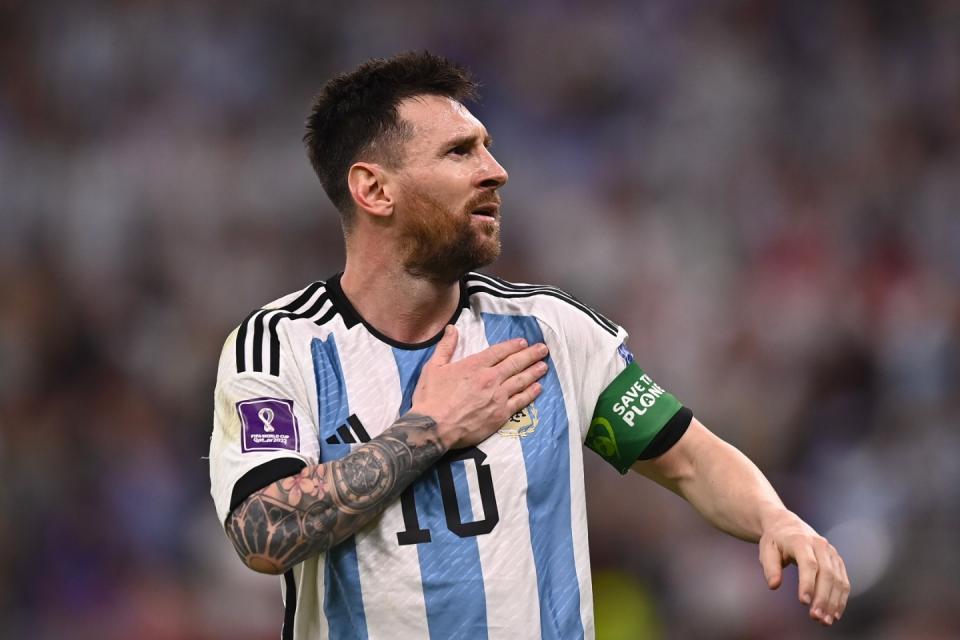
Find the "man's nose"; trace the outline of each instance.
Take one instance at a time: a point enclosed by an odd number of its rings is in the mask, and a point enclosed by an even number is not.
[[[482,163],[477,175],[478,177],[479,186],[490,189],[495,189],[501,187],[507,183],[509,176],[507,172],[488,150],[484,149],[482,159]]]

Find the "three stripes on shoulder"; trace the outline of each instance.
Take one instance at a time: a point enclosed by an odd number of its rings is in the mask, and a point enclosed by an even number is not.
[[[282,319],[294,320],[299,319],[311,320],[321,326],[334,317],[337,312],[331,301],[323,281],[317,281],[308,286],[291,302],[277,309],[262,308],[252,312],[241,324],[238,330],[236,342],[236,356],[237,372],[242,373],[249,370],[264,373],[263,355],[265,335],[269,342],[268,364],[270,375],[279,376],[280,366],[280,347],[277,326]],[[246,354],[248,344],[251,348],[251,357],[249,363]]]

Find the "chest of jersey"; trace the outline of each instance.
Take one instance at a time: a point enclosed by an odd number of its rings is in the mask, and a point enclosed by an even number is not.
[[[498,524],[501,507],[521,507],[526,513],[531,498],[548,500],[556,485],[556,474],[569,456],[568,435],[569,424],[564,394],[551,357],[539,399],[508,419],[494,435],[477,447],[452,451],[402,496],[405,530],[398,532],[398,544],[418,544],[434,537],[419,521],[434,521],[462,538],[491,533]],[[321,461],[335,460],[384,431],[400,416],[410,410],[421,370],[433,354],[434,348],[412,349],[393,347],[371,336],[362,326],[346,334],[334,334],[310,340],[310,362],[316,390],[316,421]],[[457,357],[463,357],[498,342],[521,336],[533,343],[545,340],[539,326],[534,318],[483,314],[478,318],[463,317]]]
[[[401,499],[358,534],[329,553],[326,562],[327,584],[339,585],[340,592],[328,594],[327,618],[345,617],[342,623],[357,627],[356,612],[366,609],[358,603],[384,588],[393,599],[409,597],[412,609],[424,611],[431,626],[441,630],[487,629],[496,624],[497,612],[512,602],[535,602],[551,611],[551,624],[580,628],[580,580],[577,573],[574,530],[582,527],[582,487],[571,487],[571,465],[581,467],[578,428],[570,428],[575,398],[563,387],[554,358],[560,357],[559,350],[548,359],[549,371],[541,381],[544,390],[536,401],[507,420],[500,430],[476,447],[452,451],[402,493]],[[420,372],[433,353],[433,348],[409,349],[389,346],[359,326],[309,340],[310,362],[301,364],[301,370],[312,375],[316,393],[314,412],[321,461],[336,460],[383,431],[411,407]],[[537,320],[531,317],[464,313],[458,321],[460,337],[455,358],[463,357],[504,340],[522,336],[531,344],[545,339]],[[505,629],[512,624],[505,616]]]

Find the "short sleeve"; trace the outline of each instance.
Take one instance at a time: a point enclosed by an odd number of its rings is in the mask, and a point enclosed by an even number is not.
[[[654,381],[636,362],[627,345],[628,334],[623,328],[588,307],[584,313],[567,316],[564,329],[569,356],[573,366],[581,406],[590,408],[593,412],[583,422],[581,434],[585,445],[597,453],[621,473],[625,473],[635,461],[658,456],[667,451],[682,436],[692,419],[692,412]]]
[[[628,338],[626,330],[604,318],[605,324],[598,322],[580,322],[578,334],[574,340],[568,342],[571,360],[575,363],[574,370],[580,387],[578,394],[582,404],[588,411],[592,410],[600,393],[625,369],[626,363],[619,353],[620,348]],[[586,425],[581,428],[581,441],[586,435],[590,416],[587,415]]]
[[[227,339],[220,357],[215,395],[214,421],[209,453],[211,490],[220,522],[224,523],[233,509],[254,492],[281,478],[296,474],[307,465],[317,463],[317,432],[302,384],[295,376],[281,376],[249,371],[238,373],[235,359],[236,330]]]

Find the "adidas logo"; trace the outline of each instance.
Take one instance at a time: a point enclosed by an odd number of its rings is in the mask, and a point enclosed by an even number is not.
[[[337,428],[336,433],[326,438],[325,442],[329,444],[353,444],[358,442],[362,443],[370,441],[369,435],[356,414],[351,414],[347,419],[346,423],[341,425]]]

